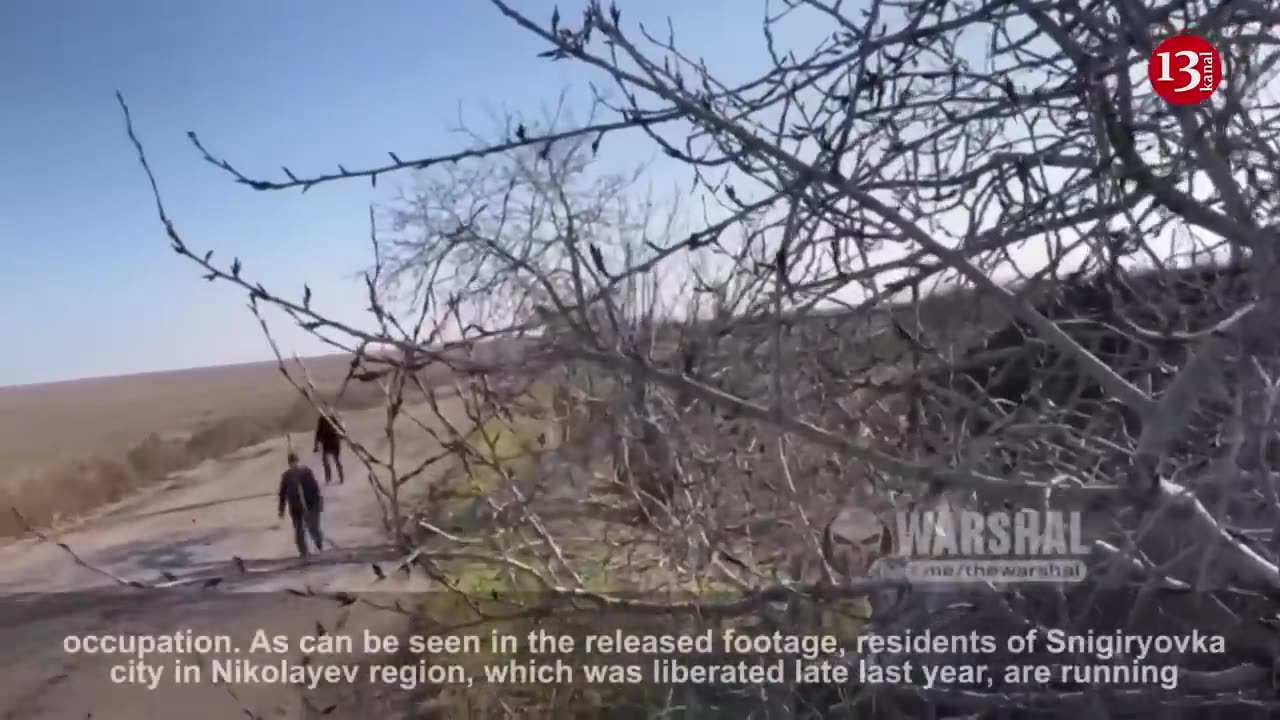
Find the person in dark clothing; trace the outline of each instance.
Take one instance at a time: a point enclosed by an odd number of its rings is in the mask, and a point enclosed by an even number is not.
[[[296,544],[300,554],[305,559],[308,555],[306,533],[310,534],[317,551],[323,550],[323,539],[320,527],[320,515],[323,508],[323,499],[319,486],[313,473],[309,467],[300,464],[296,453],[290,452],[288,456],[288,469],[282,474],[279,491],[278,517],[283,518],[287,507],[293,524]]]
[[[324,472],[326,485],[331,482],[330,456],[332,458],[337,469],[340,485],[345,482],[343,467],[340,458],[341,438],[333,424],[325,415],[320,415],[316,428],[313,452],[321,453],[322,464]]]

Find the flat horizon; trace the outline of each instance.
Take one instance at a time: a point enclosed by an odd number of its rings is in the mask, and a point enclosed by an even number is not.
[[[22,383],[0,384],[0,390],[29,388],[33,389],[84,382],[110,380],[125,380],[141,378],[147,376],[168,375],[178,373],[237,369],[246,369],[256,366],[267,365],[276,366],[279,360],[272,358],[263,360],[220,363],[183,367],[173,367],[132,372],[99,374]],[[343,352],[330,352],[299,357],[303,361],[328,359],[337,356],[350,354]]]

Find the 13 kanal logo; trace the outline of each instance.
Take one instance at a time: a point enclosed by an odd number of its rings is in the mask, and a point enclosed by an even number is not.
[[[1169,37],[1157,46],[1148,61],[1148,75],[1155,92],[1168,103],[1179,105],[1200,104],[1214,93],[1222,79],[1222,65],[1219,53],[1207,40],[1195,35],[1184,34]]]

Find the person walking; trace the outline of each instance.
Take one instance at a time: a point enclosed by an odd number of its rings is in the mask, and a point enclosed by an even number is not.
[[[282,475],[279,490],[278,517],[282,519],[287,508],[294,528],[295,542],[302,558],[308,558],[307,534],[309,533],[317,551],[323,551],[323,538],[320,526],[320,515],[323,509],[323,499],[319,485],[310,467],[300,464],[297,454],[291,451],[287,456],[288,468]]]
[[[325,477],[325,485],[330,484],[331,479],[330,456],[336,466],[340,485],[345,482],[344,472],[340,457],[341,438],[333,423],[325,415],[321,414],[318,420],[315,434],[313,451],[321,454],[322,465]]]

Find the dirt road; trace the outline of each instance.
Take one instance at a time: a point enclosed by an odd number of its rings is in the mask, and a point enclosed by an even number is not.
[[[206,463],[136,497],[107,509],[55,537],[83,560],[83,565],[54,543],[31,538],[0,545],[0,719],[135,718],[147,717],[246,718],[367,717],[372,709],[311,708],[336,696],[331,692],[302,693],[290,686],[214,684],[206,664],[199,681],[178,684],[174,660],[190,665],[213,660],[207,656],[149,656],[140,668],[136,656],[68,653],[63,642],[68,636],[153,635],[184,631],[231,636],[238,657],[279,664],[282,659],[300,660],[301,652],[267,656],[249,653],[256,630],[289,636],[320,635],[316,622],[328,630],[345,621],[343,633],[359,638],[365,629],[388,633],[403,629],[404,616],[359,602],[345,606],[329,597],[298,597],[283,590],[403,593],[425,589],[425,582],[390,572],[396,553],[386,546],[378,507],[362,466],[346,454],[347,483],[325,486],[324,532],[332,545],[305,567],[298,559],[289,521],[277,519],[275,496],[287,449],[283,436]],[[381,411],[345,416],[350,434],[378,448]],[[396,441],[399,459],[424,458],[438,449],[424,433],[406,433]],[[311,454],[311,437],[294,435],[293,445],[322,479],[319,458]],[[108,575],[153,586],[146,589],[123,587]],[[388,565],[388,578],[380,581],[371,565]],[[151,682],[158,665],[162,681]]]

